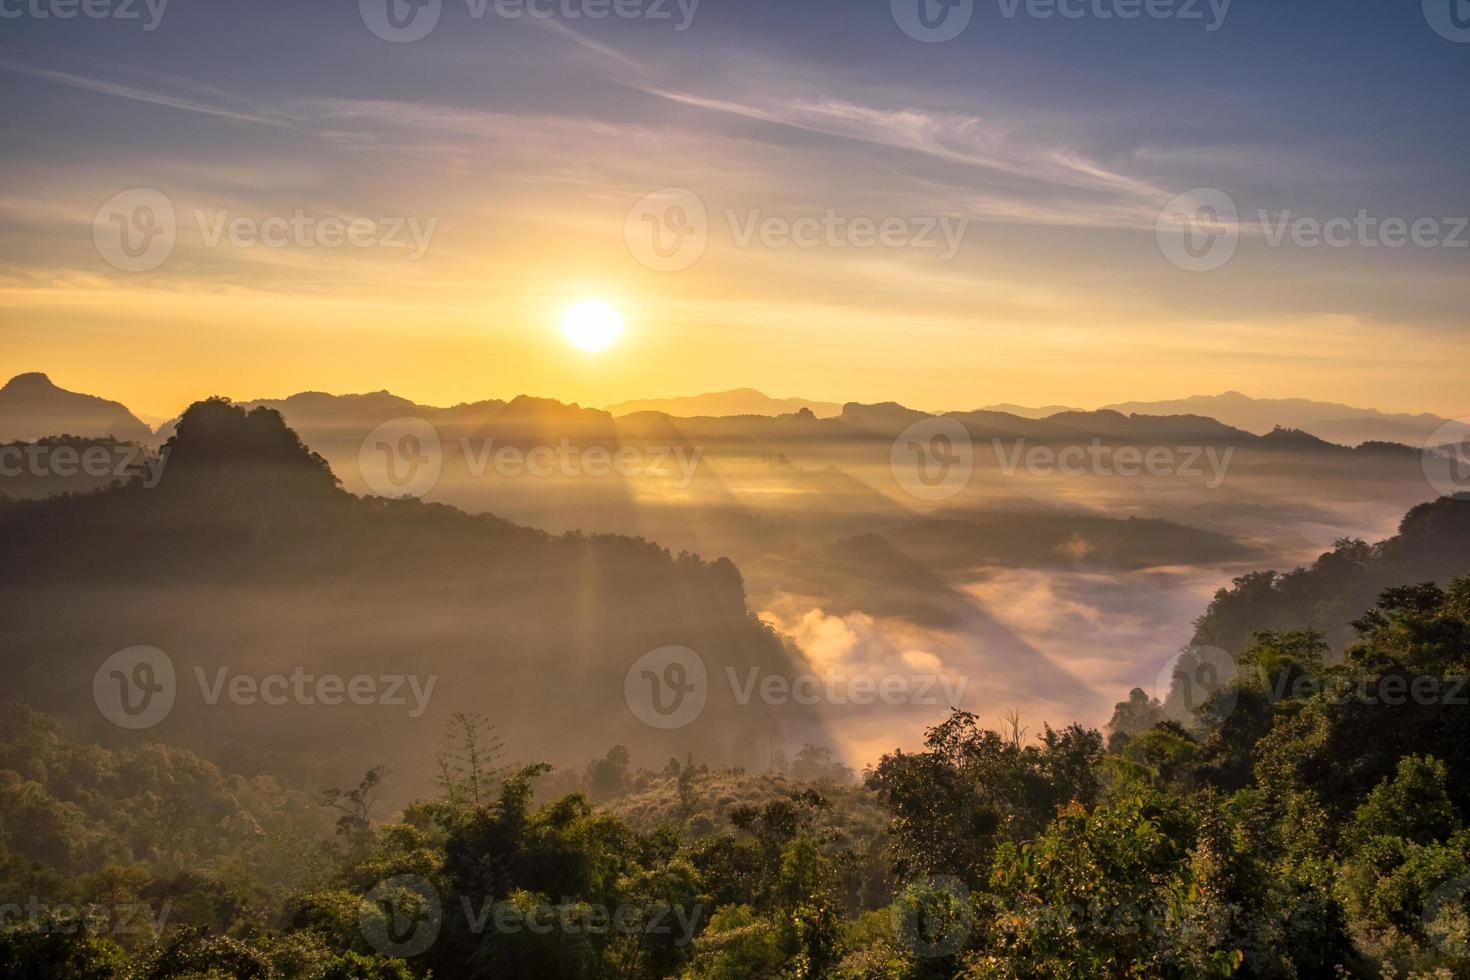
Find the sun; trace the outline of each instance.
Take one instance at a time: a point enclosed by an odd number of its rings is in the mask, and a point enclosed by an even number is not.
[[[615,308],[603,302],[587,301],[571,307],[563,314],[561,322],[562,331],[573,346],[585,352],[593,353],[605,350],[618,341],[623,332],[623,318]]]

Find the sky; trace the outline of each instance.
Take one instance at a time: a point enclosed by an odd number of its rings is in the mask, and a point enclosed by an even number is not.
[[[1213,0],[574,0],[256,1],[0,0],[0,376],[32,371],[162,417],[212,393],[247,398],[387,389],[432,405],[527,393],[589,404],[744,387],[829,401],[894,401],[938,411],[997,403],[1090,405],[1235,390],[1261,397],[1311,397],[1391,410],[1470,415],[1461,357],[1470,302],[1469,35],[1447,0]],[[620,341],[597,353],[567,343],[563,311],[586,301],[610,305],[625,322]]]

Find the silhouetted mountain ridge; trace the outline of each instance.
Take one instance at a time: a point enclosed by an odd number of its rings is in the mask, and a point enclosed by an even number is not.
[[[713,685],[699,720],[671,734],[642,723],[624,701],[624,676],[638,656],[671,643],[690,647],[720,679],[725,669],[792,676],[800,656],[748,610],[740,573],[730,561],[673,555],[647,540],[613,535],[554,535],[438,504],[355,496],[341,489],[325,460],[306,447],[275,410],[212,399],[186,410],[168,446],[168,464],[157,488],[138,482],[81,496],[0,502],[1,657],[14,695],[106,732],[89,697],[92,670],[112,651],[140,643],[160,647],[174,659],[182,684],[221,668],[254,675],[304,668],[311,673],[433,676],[443,678],[429,715],[412,719],[403,712],[281,710],[263,727],[256,708],[184,699],[152,734],[248,769],[330,770],[329,784],[342,782],[380,761],[429,774],[433,744],[450,710],[482,711],[521,736],[524,756],[580,761],[620,743],[651,763],[680,750],[733,764],[755,764],[749,748],[773,732],[820,740],[821,725],[802,707],[755,712],[737,705],[727,685]]]
[[[70,391],[57,387],[45,373],[31,372],[15,376],[0,389],[0,442],[23,441],[31,442],[48,436],[111,437],[122,441],[146,443],[151,440],[152,430],[119,403],[95,396]]]

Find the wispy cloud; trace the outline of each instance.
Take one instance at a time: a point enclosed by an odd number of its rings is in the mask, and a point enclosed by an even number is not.
[[[650,86],[645,91],[676,103],[913,154],[967,168],[948,176],[949,186],[966,190],[960,197],[974,214],[1004,220],[1131,227],[1151,226],[1160,204],[1172,195],[1147,180],[1111,170],[1068,147],[1059,147],[1021,136],[1008,124],[991,122],[979,116],[912,108],[889,109],[830,99],[794,99],[759,101],[734,101]],[[1073,199],[1061,203],[1047,193],[1066,191]],[[1078,199],[1078,195],[1093,194],[1093,200]],[[987,182],[1000,177],[1005,183]]]
[[[551,32],[586,50],[590,51],[615,64],[632,72],[637,76],[649,76],[653,73],[649,66],[630,57],[610,46],[592,39],[561,22],[551,18],[530,18],[528,22],[537,27]]]
[[[0,69],[81,90],[142,103],[207,115],[239,122],[291,129],[298,128],[294,121],[269,111],[244,110],[192,100],[162,92],[102,79],[61,71],[36,67],[8,59],[0,58]]]

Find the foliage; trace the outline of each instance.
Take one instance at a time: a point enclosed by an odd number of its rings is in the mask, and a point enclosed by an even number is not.
[[[1110,737],[1075,726],[1029,738],[1014,717],[998,732],[960,710],[927,731],[923,751],[886,754],[855,787],[826,752],[802,750],[788,776],[710,769],[687,755],[651,772],[619,745],[538,798],[550,767],[497,768],[498,742],[480,718],[457,716],[439,763],[441,792],[378,824],[371,807],[388,774],[374,768],[355,789],[305,796],[270,780],[232,777],[188,754],[153,746],[115,751],[77,744],[49,718],[13,707],[0,716],[0,851],[9,899],[38,896],[37,914],[0,931],[0,975],[121,980],[234,977],[384,980],[437,977],[927,980],[1443,977],[1470,975],[1470,718],[1461,683],[1470,663],[1470,579],[1389,588],[1356,622],[1341,658],[1309,624],[1257,631],[1239,656],[1240,670],[1191,726],[1169,718],[1140,690],[1118,705]],[[170,914],[138,930],[103,928],[75,911],[166,906]],[[335,836],[326,809],[340,813]]]

